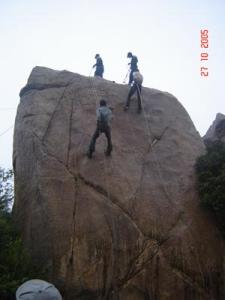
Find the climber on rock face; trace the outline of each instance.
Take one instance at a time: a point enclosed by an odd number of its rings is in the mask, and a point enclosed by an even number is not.
[[[97,67],[96,68],[94,75],[95,76],[103,77],[104,69],[104,67],[102,59],[99,54],[96,54],[95,56],[96,62],[97,63],[93,65],[93,68]]]
[[[99,137],[101,133],[104,133],[107,139],[107,148],[105,152],[105,153],[108,157],[111,154],[112,148],[111,136],[110,121],[112,118],[112,113],[111,109],[107,107],[107,105],[106,101],[102,99],[101,101],[100,99],[100,107],[98,107],[96,111],[97,119],[97,126],[93,136],[90,143],[87,155],[90,158],[92,158],[92,155],[95,150],[95,146],[97,138]]]
[[[137,62],[138,64],[138,58],[130,52],[128,52],[127,57],[127,58],[131,58],[130,64],[129,62],[128,65],[130,65],[130,70],[129,83],[127,84],[131,85],[133,81],[133,72],[137,71],[138,69]]]
[[[140,113],[142,109],[141,98],[141,94],[143,78],[142,74],[138,70],[133,73],[133,80],[132,85],[129,92],[124,110],[125,112],[129,107],[130,101],[132,96],[135,92],[137,93],[138,101],[138,113]]]

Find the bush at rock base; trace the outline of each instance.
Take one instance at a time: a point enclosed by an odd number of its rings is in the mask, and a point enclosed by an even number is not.
[[[206,146],[207,148],[207,153],[198,158],[196,165],[196,169],[198,181],[198,191],[203,205],[214,213],[217,222],[219,227],[225,236],[225,143],[220,141],[215,141],[213,142],[207,142]]]
[[[22,241],[19,235],[16,230],[12,221],[12,216],[11,209],[13,198],[13,189],[12,180],[13,174],[11,170],[5,170],[0,167],[0,300],[9,299],[14,299],[15,292],[18,286],[25,281],[38,275],[40,275],[39,271],[35,270],[31,263],[29,255],[25,249],[23,245]]]

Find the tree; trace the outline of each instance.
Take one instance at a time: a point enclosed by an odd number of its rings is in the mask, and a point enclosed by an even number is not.
[[[0,167],[0,213],[9,213],[10,210],[12,205],[13,197],[13,174],[12,170],[6,170]]]
[[[43,275],[40,270],[36,270],[32,264],[29,254],[25,248],[22,241],[20,236],[16,230],[12,220],[11,209],[14,196],[13,195],[13,174],[12,170],[5,170],[2,168],[0,168],[0,299],[3,300],[13,299],[16,291],[17,287],[25,281],[32,278],[42,277]]]
[[[207,152],[206,154],[198,158],[196,164],[197,180],[198,178],[197,184],[198,190],[201,200],[202,204],[207,208],[212,211],[216,219],[217,223],[219,227],[225,236],[225,143],[221,141],[216,141],[214,142],[209,142],[206,144]]]

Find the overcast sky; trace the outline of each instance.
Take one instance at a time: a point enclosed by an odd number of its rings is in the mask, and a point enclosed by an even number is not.
[[[52,0],[0,0],[0,36],[1,40],[0,55],[0,76],[1,90],[0,113],[0,166],[11,167],[13,128],[17,106],[19,102],[19,91],[24,86],[33,67],[38,65],[60,70],[67,70],[89,76],[92,66],[95,62],[94,57],[96,53],[101,53],[105,66],[104,78],[122,83],[127,71],[127,52],[130,51],[138,56],[140,70],[144,77],[144,86],[170,92],[178,98],[188,112],[200,134],[204,135],[218,112],[225,113],[225,78],[225,0],[219,0],[122,0],[66,0],[62,1]],[[200,29],[205,29],[209,31],[209,49],[206,49],[209,55],[208,62],[200,62],[200,55],[202,51],[200,45]],[[199,70],[202,66],[208,68],[209,77],[202,77]]]

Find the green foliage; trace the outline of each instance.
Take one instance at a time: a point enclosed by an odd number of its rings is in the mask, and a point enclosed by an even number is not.
[[[222,230],[223,234],[225,234],[225,143],[219,141],[207,143],[207,152],[204,156],[199,157],[196,163],[196,169],[198,181],[198,191],[203,205],[209,209],[213,212],[215,216],[220,229]]]
[[[25,249],[23,245],[22,241],[19,235],[16,231],[15,227],[12,220],[11,211],[12,204],[13,198],[13,172],[10,170],[5,170],[0,167],[0,299],[3,300],[8,299],[12,299],[18,286],[27,280],[36,277],[40,277],[40,272],[33,267],[29,255]]]
[[[12,204],[13,198],[13,183],[12,185],[13,178],[13,174],[12,170],[4,170],[4,169],[0,167],[0,213],[2,213],[9,212]]]

